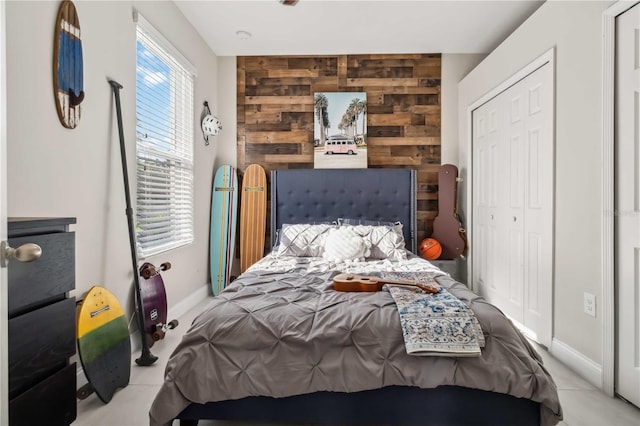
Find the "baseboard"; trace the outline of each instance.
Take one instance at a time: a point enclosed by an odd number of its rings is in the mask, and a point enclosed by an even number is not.
[[[180,317],[204,300],[209,294],[210,285],[206,284],[181,301],[168,309],[168,318],[172,319]],[[77,371],[76,388],[80,388],[88,382],[79,359],[76,354],[70,361],[73,362],[77,362]],[[137,357],[142,345],[139,332],[137,329],[130,332],[130,337],[132,353],[136,358]]]
[[[550,352],[553,356],[597,388],[602,389],[603,385],[603,375],[602,366],[584,355],[567,344],[559,340],[554,338],[551,345]]]

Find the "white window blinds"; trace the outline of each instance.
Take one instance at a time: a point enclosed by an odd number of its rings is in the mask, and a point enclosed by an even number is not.
[[[137,165],[137,199],[136,222],[138,253],[142,258],[193,242],[193,126],[194,120],[193,97],[195,70],[170,43],[141,16],[137,15],[136,125]]]

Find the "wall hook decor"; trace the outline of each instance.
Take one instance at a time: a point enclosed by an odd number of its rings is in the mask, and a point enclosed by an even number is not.
[[[201,125],[206,146],[210,145],[209,144],[209,136],[217,136],[222,128],[221,121],[216,117],[212,115],[207,101],[204,101],[205,112],[206,114],[203,119]]]
[[[85,96],[83,84],[83,61],[80,25],[74,4],[70,0],[65,0],[60,3],[56,23],[54,41],[53,72],[53,83],[57,112],[62,125],[67,128],[72,129],[78,125],[80,120],[80,105]]]

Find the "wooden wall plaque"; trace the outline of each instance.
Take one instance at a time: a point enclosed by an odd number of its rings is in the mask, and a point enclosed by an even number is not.
[[[53,82],[54,94],[58,116],[63,126],[72,129],[78,125],[80,120],[80,105],[84,98],[83,77],[83,63],[82,46],[79,21],[74,4],[70,0],[65,0],[60,4],[55,27],[53,66]]]

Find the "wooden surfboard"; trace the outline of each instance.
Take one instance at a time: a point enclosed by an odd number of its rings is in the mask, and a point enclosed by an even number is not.
[[[240,209],[240,274],[244,271],[264,256],[264,249],[266,226],[266,205],[267,199],[266,174],[263,168],[257,164],[252,164],[247,167],[242,181],[242,185]]]
[[[118,388],[126,387],[129,383],[131,362],[131,347],[127,322],[121,305],[112,293],[100,286],[93,286],[82,300],[78,313],[77,328],[78,353],[86,376],[92,389],[104,403],[108,403]]]
[[[80,123],[80,103],[84,100],[83,75],[83,61],[82,46],[79,21],[74,4],[68,0],[64,0],[59,6],[55,29],[53,64],[53,86],[57,112],[62,125],[67,128],[73,129]]]
[[[211,218],[210,253],[211,284],[214,296],[218,294],[229,283],[235,250],[236,227],[237,223],[238,183],[237,173],[235,167],[228,165],[223,165],[218,168],[215,175],[213,186]]]

